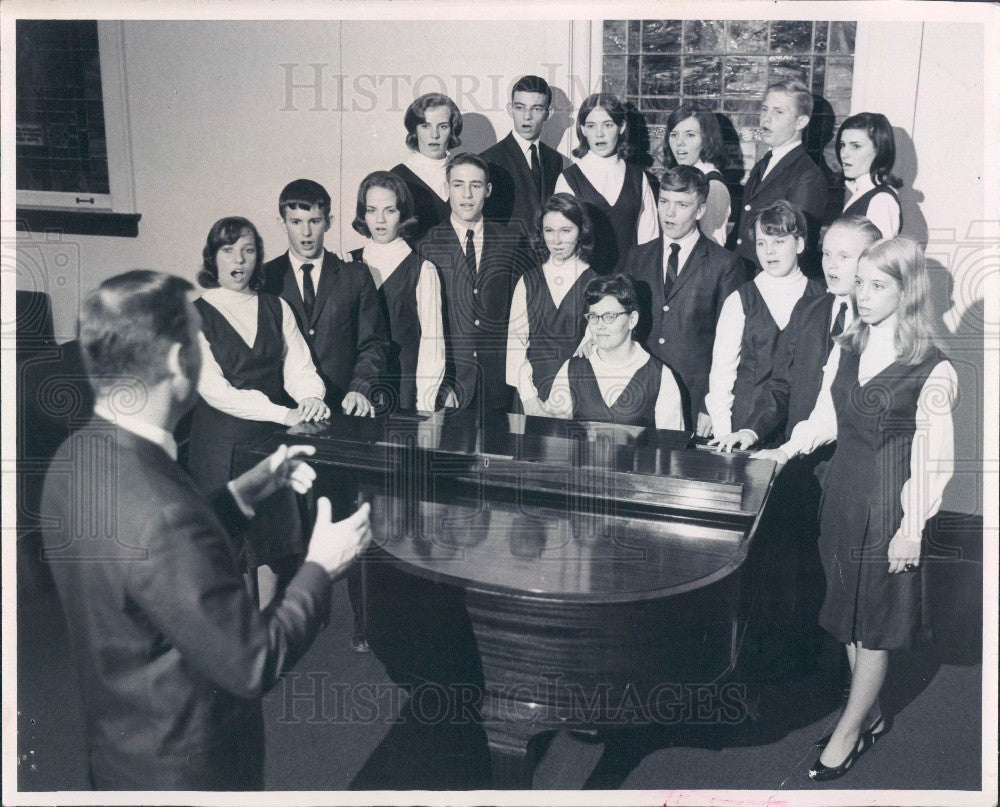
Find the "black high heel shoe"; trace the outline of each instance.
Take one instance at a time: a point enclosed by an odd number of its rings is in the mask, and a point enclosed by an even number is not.
[[[848,772],[862,754],[870,748],[873,742],[867,732],[863,732],[854,748],[840,765],[834,767],[830,767],[823,764],[818,757],[808,772],[809,778],[815,781],[829,781],[839,778]]]
[[[872,744],[890,731],[892,725],[892,721],[886,721],[881,713],[862,733],[870,738]],[[825,749],[829,742],[832,736],[832,730],[814,742],[814,747],[821,749]]]

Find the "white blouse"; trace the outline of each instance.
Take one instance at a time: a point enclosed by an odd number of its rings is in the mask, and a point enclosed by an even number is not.
[[[417,151],[413,151],[403,163],[444,201],[448,201],[448,183],[446,174],[447,156],[443,159],[438,160],[428,157]]]
[[[882,233],[884,238],[892,238],[899,234],[901,224],[899,202],[889,193],[879,193],[870,200],[866,216]],[[870,175],[866,173],[854,180],[845,180],[846,189],[844,211],[855,200],[875,187]]]
[[[650,354],[638,343],[632,342],[630,355],[624,364],[612,364],[605,361],[599,349],[592,350],[589,360],[606,406],[613,406],[634,376],[650,360]],[[671,370],[663,365],[654,416],[656,428],[661,429],[684,430],[683,407],[679,388]],[[572,417],[572,397],[569,384],[567,361],[560,369],[555,379],[547,405],[550,414],[555,417],[568,419]]]
[[[708,196],[706,202],[706,210],[699,223],[700,230],[709,238],[717,242],[720,246],[724,246],[727,238],[727,224],[731,211],[731,197],[728,189],[723,181],[713,180],[709,184]],[[718,170],[715,166],[699,160],[694,166],[705,174]]]
[[[434,411],[437,394],[445,372],[445,347],[440,279],[433,264],[424,260],[421,266],[416,288],[416,303],[421,332],[416,369],[416,409],[426,411]],[[361,256],[371,272],[376,288],[380,288],[413,251],[404,239],[398,237],[388,244],[380,244],[367,238]]]
[[[227,381],[211,350],[210,344],[203,333],[199,333],[202,367],[197,391],[209,405],[225,413],[248,420],[282,422],[291,409],[274,404],[261,391],[237,389]],[[313,396],[322,400],[325,396],[325,385],[314,367],[308,347],[296,323],[293,312],[286,302],[278,298],[282,311],[283,358],[282,372],[284,389],[298,403]],[[204,291],[202,298],[222,314],[248,346],[252,347],[256,339],[259,298],[255,292],[236,292],[222,287]]]
[[[735,399],[733,392],[740,360],[745,318],[739,292],[734,290],[725,300],[717,323],[709,381],[709,389],[705,399],[705,407],[712,421],[713,434],[719,438],[732,432],[732,407]],[[761,271],[753,281],[759,290],[772,317],[779,328],[783,330],[787,325],[794,307],[805,291],[808,280],[797,267],[791,274],[778,278]]]
[[[586,178],[612,207],[617,201],[623,188],[626,171],[626,163],[615,154],[608,157],[601,157],[589,150],[577,163]],[[637,227],[637,244],[641,245],[659,237],[659,224],[656,205],[648,180],[643,172],[642,181],[642,205]],[[573,191],[563,174],[559,175],[554,192],[574,195]]]
[[[901,531],[912,539],[919,538],[926,523],[940,509],[943,492],[952,475],[954,466],[954,430],[952,413],[957,392],[957,377],[951,362],[944,360],[935,366],[921,389],[917,404],[916,432],[912,444],[909,479],[904,483],[900,496],[903,513]],[[809,453],[837,439],[837,421],[831,393],[831,386],[837,374],[841,352],[839,345],[835,345],[825,367],[822,387],[815,406],[809,417],[796,425],[788,441],[779,448],[790,457]],[[863,386],[897,359],[895,344],[896,318],[894,314],[877,325],[870,327],[868,341],[859,361],[858,381]]]
[[[522,403],[539,396],[533,381],[533,370],[526,354],[530,343],[530,327],[524,277],[517,281],[511,302],[507,341],[506,370],[506,382],[517,389]],[[590,266],[575,256],[561,266],[556,266],[551,259],[542,264],[542,274],[549,292],[557,308],[579,278]]]

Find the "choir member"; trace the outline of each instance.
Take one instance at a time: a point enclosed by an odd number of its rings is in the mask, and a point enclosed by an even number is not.
[[[762,210],[779,200],[785,200],[804,213],[808,225],[803,266],[810,275],[818,274],[820,260],[814,254],[827,204],[828,186],[822,171],[803,149],[802,137],[813,110],[813,96],[806,86],[795,80],[770,84],[763,98],[760,116],[760,138],[770,148],[751,170],[743,190],[742,209],[738,225],[730,233],[727,246],[736,251],[750,264],[758,268],[754,239],[747,236],[748,228]]]
[[[745,237],[755,241],[757,259],[763,270],[754,280],[744,283],[726,299],[719,318],[713,350],[708,392],[705,401],[709,422],[700,425],[698,436],[723,436],[744,427],[771,372],[774,351],[778,337],[789,321],[792,310],[801,297],[823,294],[822,282],[806,278],[797,262],[805,247],[807,226],[804,214],[785,201],[779,201],[761,211],[748,227]]]
[[[658,219],[663,236],[630,252],[625,271],[635,285],[640,307],[640,321],[635,335],[645,348],[678,375],[684,397],[687,427],[694,431],[700,422],[707,428],[707,415],[704,409],[717,322],[724,302],[747,278],[746,266],[738,256],[715,243],[699,230],[698,223],[705,213],[710,184],[704,174],[694,166],[678,165],[666,171],[661,178],[658,200]]]
[[[815,780],[830,780],[845,774],[869,747],[890,728],[889,717],[882,714],[877,701],[887,671],[888,651],[914,647],[927,633],[923,535],[927,521],[936,513],[953,466],[953,406],[957,389],[956,373],[937,345],[930,296],[930,281],[921,247],[909,239],[899,237],[876,243],[864,251],[859,262],[855,284],[857,318],[837,340],[825,369],[823,386],[811,415],[795,427],[789,440],[779,448],[754,455],[782,462],[836,440],[836,448],[825,473],[820,522],[820,551],[827,582],[826,595],[820,615],[820,625],[845,646],[853,675],[847,703],[831,735],[818,742],[824,748],[808,773]]]
[[[273,422],[288,426],[329,417],[324,388],[288,303],[271,295],[257,293],[262,281],[263,243],[254,225],[245,218],[231,217],[219,220],[211,227],[203,251],[203,264],[198,279],[205,291],[194,304],[201,317],[200,343],[202,372],[198,383],[199,399],[194,411],[189,439],[188,469],[202,490],[217,490],[250,466],[238,462],[235,450],[242,445],[251,445],[271,435]],[[290,580],[305,549],[292,491],[283,488],[259,509],[260,516],[247,535],[247,570],[255,583],[259,566],[269,566],[275,574],[262,573],[261,602],[269,601],[274,589]]]
[[[593,228],[585,209],[576,197],[562,193],[551,196],[538,213],[540,257],[517,282],[512,299],[507,346],[507,383],[517,390],[522,409],[527,415],[545,415],[545,407],[556,373],[580,346],[586,328],[584,290],[597,275],[589,266],[593,245]]]
[[[574,356],[563,365],[554,381],[547,408],[551,416],[581,420],[680,430],[684,427],[684,412],[679,388],[671,370],[645,350],[632,336],[639,319],[635,290],[631,280],[624,275],[594,278],[586,287],[584,297],[587,307],[586,319],[593,347],[588,356]]]
[[[632,155],[632,147],[626,135],[626,111],[620,100],[613,95],[601,93],[589,96],[580,107],[577,117],[576,134],[580,144],[572,151],[579,161],[562,172],[554,191],[575,194],[584,204],[595,227],[595,251],[593,265],[598,274],[609,274],[621,270],[631,249],[659,237],[655,201],[647,178],[641,167],[625,161]]]
[[[688,165],[699,169],[709,181],[709,189],[704,212],[699,222],[700,231],[720,245],[725,245],[727,234],[727,224],[731,211],[731,201],[730,194],[719,168],[725,162],[725,149],[718,121],[713,113],[700,111],[683,104],[669,115],[667,122],[664,155],[668,168],[677,165]]]
[[[297,324],[311,350],[313,360],[326,386],[326,402],[331,409],[339,408],[347,415],[371,416],[375,413],[370,397],[372,385],[385,375],[388,347],[388,329],[371,275],[363,265],[346,263],[324,248],[324,236],[330,225],[330,196],[321,184],[308,179],[298,179],[286,185],[279,196],[279,210],[289,243],[288,251],[264,265],[265,290],[278,295],[291,306]]]
[[[384,171],[376,171],[366,176],[359,187],[353,229],[366,238],[365,245],[349,253],[349,260],[363,262],[371,272],[389,329],[389,346],[386,376],[379,382],[385,399],[378,407],[383,411],[400,409],[433,411],[445,368],[445,353],[440,280],[435,267],[416,253],[407,242],[416,224],[412,199],[406,185],[397,175]]]
[[[541,140],[541,132],[552,111],[552,92],[547,82],[539,76],[527,75],[518,79],[512,87],[510,100],[506,108],[514,124],[509,134],[479,156],[489,165],[493,189],[486,203],[485,216],[488,220],[512,227],[528,236],[532,236],[539,211],[546,200],[553,194],[556,182],[563,168],[563,157]]]
[[[506,352],[507,330],[514,287],[529,258],[524,237],[510,229],[484,220],[483,210],[491,189],[488,167],[476,154],[464,153],[449,158],[447,169],[451,218],[429,230],[416,250],[437,268],[441,277],[445,310],[444,323],[446,335],[446,369],[439,404],[451,407],[510,411],[513,390],[506,383]]]
[[[900,205],[895,190],[902,186],[902,181],[892,173],[895,161],[895,144],[893,130],[886,116],[880,113],[861,112],[847,118],[838,131],[835,150],[843,172],[846,190],[843,214],[865,216],[888,238],[899,235],[901,223]]]
[[[412,154],[403,162],[390,169],[407,184],[413,200],[417,223],[410,238],[415,244],[433,227],[449,219],[448,186],[446,167],[450,152],[461,144],[463,121],[461,113],[452,99],[440,93],[427,93],[415,99],[405,111],[404,124],[407,133],[405,142]]]

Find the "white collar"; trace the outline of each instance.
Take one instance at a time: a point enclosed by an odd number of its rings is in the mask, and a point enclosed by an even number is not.
[[[850,192],[852,198],[859,196],[871,190],[875,187],[874,183],[871,178],[870,171],[852,180],[845,180],[845,186]]]
[[[666,235],[663,236],[664,246],[665,251],[669,250],[669,245],[673,243],[679,244],[682,251],[686,251],[692,249],[700,236],[700,231],[697,225],[692,230],[680,239],[673,239]]]
[[[411,247],[401,236],[388,243],[381,244],[371,239],[367,239],[363,248],[363,258],[366,263],[385,272],[395,269],[411,252]]]
[[[606,157],[598,156],[593,150],[589,150],[579,161],[581,165],[597,172],[610,172],[615,170],[620,166],[625,165],[617,153]]]
[[[580,259],[579,254],[577,254],[560,266],[556,265],[550,256],[542,265],[543,272],[561,275],[570,275],[576,279],[580,277],[589,268],[588,264]]]
[[[317,258],[309,260],[302,259],[290,248],[287,252],[289,260],[293,269],[297,272],[302,272],[302,265],[309,263],[316,269],[322,269],[323,262],[325,255],[325,248]]]
[[[530,161],[530,146],[535,145],[539,153],[539,161],[541,156],[540,149],[540,138],[533,141],[528,141],[512,129],[511,133],[525,155]]]
[[[781,159],[797,146],[801,145],[802,141],[800,137],[791,141],[781,146],[771,149],[772,156],[768,167],[773,166]]]
[[[773,288],[778,288],[786,286],[795,286],[808,280],[797,266],[793,271],[782,277],[776,277],[770,274],[765,271],[761,271],[755,279],[759,287],[765,286],[769,286]]]
[[[417,150],[413,150],[405,162],[411,169],[415,167],[421,169],[427,173],[445,173],[449,154],[448,151],[443,159],[434,159],[423,154]]]
[[[210,303],[219,302],[223,304],[234,305],[244,305],[257,298],[257,293],[249,288],[245,291],[239,292],[221,287],[206,289],[202,294],[202,298]]]
[[[96,402],[94,408],[94,414],[115,425],[158,446],[167,453],[173,461],[177,461],[177,445],[172,434],[164,429],[141,418],[131,415],[113,413],[103,402]]]
[[[698,160],[693,166],[699,170],[704,174],[708,174],[714,171],[718,171],[718,169],[715,165],[706,162],[702,160]]]
[[[484,233],[484,218],[481,216],[477,222],[471,223],[458,218],[453,212],[451,215],[451,223],[459,237],[460,242],[464,244],[464,239],[466,238],[468,230],[473,230],[475,239],[479,237]]]

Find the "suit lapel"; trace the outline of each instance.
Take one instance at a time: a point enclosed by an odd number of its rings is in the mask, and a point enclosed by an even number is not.
[[[490,266],[498,247],[498,239],[496,233],[490,223],[486,222],[484,225],[483,244],[481,259],[478,266],[479,275],[482,275]]]
[[[310,324],[314,326],[334,284],[340,267],[340,262],[331,252],[324,250],[322,267]]]
[[[755,193],[760,191],[772,183],[796,162],[800,154],[804,153],[803,146],[799,144],[777,161],[766,176],[758,182]]]
[[[680,268],[677,281],[673,285],[668,300],[673,298],[678,292],[688,281],[691,277],[697,273],[697,268],[701,263],[703,258],[703,254],[707,249],[707,240],[703,234],[700,234],[684,265]],[[663,238],[660,239],[661,245],[660,249],[662,261],[662,244]]]
[[[299,290],[287,251],[281,258],[280,287],[279,296],[291,306],[299,322],[305,323],[306,321],[303,299]]]

